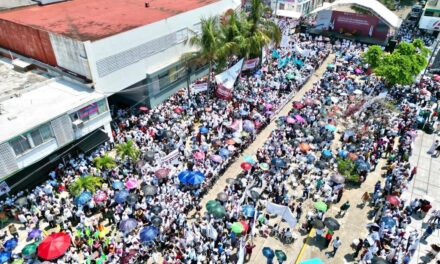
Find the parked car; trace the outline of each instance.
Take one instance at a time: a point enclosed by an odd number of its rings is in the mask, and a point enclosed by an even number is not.
[[[420,17],[423,11],[423,7],[420,5],[413,5],[411,11],[409,15],[411,17],[416,17],[416,18]]]

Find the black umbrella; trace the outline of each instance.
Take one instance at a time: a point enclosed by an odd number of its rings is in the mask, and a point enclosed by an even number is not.
[[[152,196],[156,194],[157,192],[157,187],[150,185],[144,185],[142,188],[142,193],[143,191],[144,195],[148,196]]]
[[[372,264],[390,264],[389,262],[382,258],[375,256],[374,256],[371,261]]]
[[[320,220],[314,220],[313,222],[313,226],[317,229],[323,229],[324,227],[324,223]]]
[[[149,160],[153,160],[154,158],[155,153],[151,151],[146,151],[144,155],[145,159]]]
[[[131,205],[135,204],[136,202],[137,204],[138,199],[138,195],[134,193],[133,193],[129,194],[129,195],[127,199],[127,203]]]
[[[172,138],[174,135],[172,132],[167,130],[166,132],[165,130],[165,136],[168,138]]]
[[[157,216],[153,216],[151,220],[152,225],[153,225],[157,227],[158,227],[162,224],[162,220],[161,217]]]
[[[260,193],[254,190],[250,190],[250,193],[251,197],[254,201],[258,199],[260,195]]]
[[[151,210],[153,213],[157,215],[158,214],[162,211],[162,207],[158,205],[156,205],[152,207]]]
[[[332,230],[339,230],[340,226],[340,225],[336,219],[330,217],[326,217],[324,221],[324,225],[328,228]]]
[[[326,163],[323,161],[320,160],[316,162],[315,165],[317,168],[322,169],[326,168]]]

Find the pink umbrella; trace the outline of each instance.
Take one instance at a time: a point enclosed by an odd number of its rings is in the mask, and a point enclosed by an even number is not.
[[[159,170],[155,171],[155,176],[160,179],[167,177],[170,172],[170,169],[166,168],[160,168],[162,169],[157,169]]]
[[[222,157],[218,155],[212,155],[210,158],[211,160],[215,162],[220,163],[223,161]]]
[[[311,106],[314,105],[314,101],[312,99],[308,98],[307,99],[306,98],[304,102],[307,106]]]
[[[259,121],[254,121],[254,123],[256,127],[259,127],[263,124]]]
[[[294,102],[293,105],[294,108],[297,109],[302,109],[304,106],[305,105],[299,102]]]
[[[299,115],[295,115],[295,119],[300,123],[305,123],[305,119]]]
[[[262,67],[262,71],[265,72],[269,71],[268,70],[268,67],[266,66],[264,67]]]
[[[231,129],[236,130],[239,128],[239,124],[238,120],[235,120],[230,126]]]
[[[197,160],[203,160],[205,157],[205,153],[198,151],[200,152],[196,152],[194,155],[194,158]]]
[[[358,74],[362,73],[362,70],[358,68],[356,68],[355,71],[356,74]]]
[[[136,179],[134,178],[130,178],[125,182],[125,186],[128,190],[132,189],[137,188],[138,183]]]
[[[440,81],[440,75],[434,75],[433,79],[436,81]]]
[[[98,191],[94,196],[94,201],[98,203],[107,200],[108,196],[107,195],[104,191]]]
[[[290,124],[292,124],[296,122],[295,119],[289,116],[289,117],[286,118],[286,122]]]
[[[425,95],[427,95],[431,93],[425,88],[424,88],[420,90],[420,94]]]
[[[273,108],[273,105],[269,103],[268,103],[264,105],[267,110],[269,110]]]

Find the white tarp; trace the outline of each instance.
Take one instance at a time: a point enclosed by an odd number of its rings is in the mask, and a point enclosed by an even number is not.
[[[290,18],[299,19],[302,15],[301,13],[293,11],[294,10],[283,10],[279,9],[276,11],[276,15],[279,16],[281,16]]]
[[[266,209],[269,214],[275,214],[279,216],[288,223],[291,228],[293,228],[296,226],[297,222],[297,220],[292,213],[289,207],[281,205],[276,204],[271,202],[268,202],[266,206]]]
[[[243,59],[237,62],[237,63],[227,70],[215,76],[215,79],[218,85],[222,85],[224,87],[228,89],[232,89],[237,78],[240,73],[243,63]]]

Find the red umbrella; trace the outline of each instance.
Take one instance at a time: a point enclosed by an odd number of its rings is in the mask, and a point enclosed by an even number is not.
[[[157,169],[159,170],[155,171],[155,176],[160,179],[167,177],[170,171],[170,169],[166,168],[160,168],[162,169]]]
[[[61,232],[59,233],[54,233],[50,235],[40,243],[37,250],[38,252],[38,257],[39,257],[46,260],[52,260],[61,257],[67,250],[70,246],[71,242],[71,238],[70,237],[67,233]]]
[[[203,152],[198,151],[198,153],[197,151],[194,155],[194,158],[197,160],[203,160],[205,157],[205,153]]]
[[[247,232],[249,229],[249,224],[245,221],[241,221],[239,222],[243,225],[244,229],[244,232]]]
[[[397,197],[392,195],[388,195],[387,197],[386,195],[386,200],[391,204],[396,206],[400,204],[400,199]]]
[[[139,110],[144,112],[148,112],[150,110],[145,106],[141,106],[140,105]]]
[[[241,165],[241,168],[246,171],[251,169],[252,167],[252,165],[251,164],[247,162],[243,162]]]
[[[226,144],[230,145],[234,145],[235,143],[236,142],[232,139],[228,139],[227,141],[226,139]]]
[[[358,159],[358,156],[354,153],[350,153],[348,154],[349,160],[350,158],[353,162],[354,161]]]
[[[174,110],[175,113],[179,113],[179,114],[183,112],[183,108],[180,107],[176,107]]]
[[[295,102],[294,104],[293,102],[293,107],[296,109],[302,109],[304,106],[305,105],[299,102]]]

